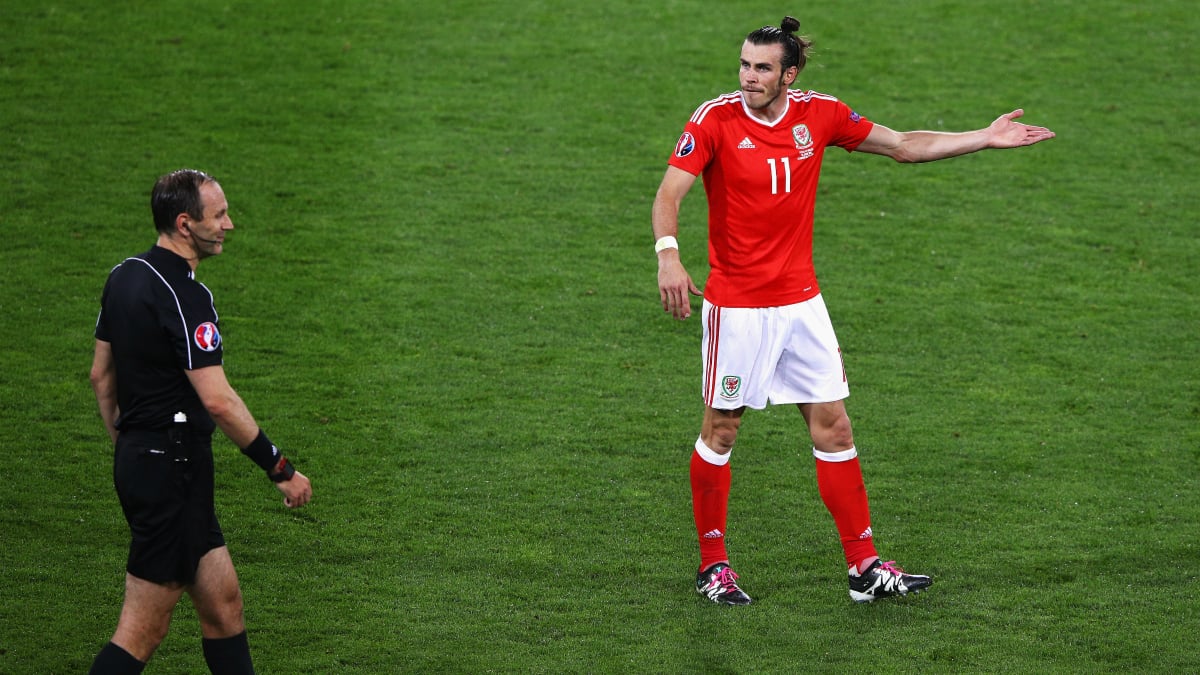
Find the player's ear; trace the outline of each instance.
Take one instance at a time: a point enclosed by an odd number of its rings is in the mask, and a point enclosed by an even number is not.
[[[797,79],[799,72],[799,68],[796,66],[791,66],[784,71],[784,83],[789,86]]]

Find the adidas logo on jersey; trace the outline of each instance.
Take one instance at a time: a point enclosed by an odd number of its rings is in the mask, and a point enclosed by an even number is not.
[[[738,145],[738,149],[755,149],[756,147],[753,143],[749,138],[750,137],[745,137]]]

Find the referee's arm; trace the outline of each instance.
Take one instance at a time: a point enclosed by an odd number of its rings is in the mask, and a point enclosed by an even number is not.
[[[229,383],[222,366],[214,365],[185,371],[202,404],[224,434],[240,448],[244,448],[254,441],[260,430],[258,425],[245,404]]]
[[[258,439],[261,429],[240,397],[228,382],[222,366],[215,365],[185,371],[202,404],[224,434],[243,451]],[[285,496],[284,504],[290,509],[302,506],[311,500],[312,492],[310,480],[299,471],[294,471],[290,478],[275,482],[276,486]]]
[[[96,398],[101,416],[107,432],[114,444],[117,438],[115,423],[119,415],[119,411],[117,399],[115,364],[110,343],[102,340],[96,340],[93,362],[90,373],[90,379]]]

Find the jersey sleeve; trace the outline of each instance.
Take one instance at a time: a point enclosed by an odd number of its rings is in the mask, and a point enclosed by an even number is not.
[[[176,309],[166,305],[160,305],[160,323],[175,347],[175,353],[178,365],[187,371],[215,365],[223,365],[223,344],[216,313],[206,292],[179,293],[179,304]]]
[[[689,121],[686,125],[667,164],[697,176],[701,175],[713,156],[715,145],[711,130],[693,121]]]
[[[106,342],[111,342],[111,337],[109,328],[106,319],[106,315],[103,309],[108,295],[108,284],[107,282],[101,296],[101,308],[97,317],[94,333],[94,337],[98,340]]]
[[[188,326],[190,330],[187,348],[189,364],[184,367],[190,370],[211,366],[223,364],[223,343],[218,324],[214,321],[202,321]]]
[[[856,112],[845,103],[839,100],[834,103],[831,111],[833,132],[829,145],[841,147],[849,152],[854,150],[865,140],[872,130],[874,123]]]

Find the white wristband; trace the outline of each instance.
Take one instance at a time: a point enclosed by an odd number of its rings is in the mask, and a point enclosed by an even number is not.
[[[676,238],[668,235],[658,239],[655,244],[655,252],[656,254],[666,249],[678,249],[679,247]]]

